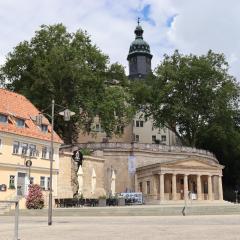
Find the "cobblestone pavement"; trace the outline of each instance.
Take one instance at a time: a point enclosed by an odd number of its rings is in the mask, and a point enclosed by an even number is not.
[[[151,240],[188,240],[240,240],[240,215],[223,216],[171,216],[167,217],[163,216],[159,217],[54,217],[52,226],[47,226],[47,217],[20,217],[19,236],[21,240],[78,240],[82,239],[93,240],[108,240],[112,239],[131,240]],[[14,217],[0,216],[0,240],[13,240]]]

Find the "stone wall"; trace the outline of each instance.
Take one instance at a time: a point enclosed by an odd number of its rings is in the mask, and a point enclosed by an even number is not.
[[[206,161],[218,163],[218,162],[214,155],[207,151],[193,148],[184,147],[168,146],[152,144],[139,144],[117,143],[95,143],[91,144],[76,144],[80,148],[87,148],[93,150],[93,158],[102,159],[101,164],[97,161],[90,160],[90,158],[83,163],[83,170],[87,173],[85,178],[85,191],[87,195],[91,194],[90,190],[91,188],[89,177],[91,174],[91,170],[94,166],[95,170],[99,168],[101,172],[96,173],[100,186],[102,183],[107,195],[111,192],[110,186],[111,184],[111,173],[114,169],[116,177],[115,184],[116,182],[116,192],[135,191],[135,175],[128,172],[128,159],[130,155],[134,155],[136,158],[136,168],[145,166],[157,163],[161,163],[181,159],[189,160],[193,158],[198,159],[203,159]],[[72,150],[73,146],[66,146],[65,149]]]
[[[66,152],[60,152],[59,159],[59,165],[58,184],[58,193],[57,197],[60,198],[72,198],[73,196],[72,177],[72,153]]]
[[[104,187],[104,159],[96,157],[84,156],[82,167],[83,173],[83,189],[82,193],[85,198],[98,198],[98,197],[106,194]],[[58,193],[57,198],[72,198],[73,196],[78,194],[78,180],[77,171],[78,169],[72,158],[72,152],[67,152],[61,151],[59,161],[58,189]],[[92,183],[92,172],[94,168],[96,176],[96,189],[93,194],[91,187]]]

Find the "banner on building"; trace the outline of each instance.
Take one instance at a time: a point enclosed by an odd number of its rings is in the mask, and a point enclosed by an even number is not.
[[[134,156],[129,156],[128,159],[128,169],[129,173],[135,173],[136,171],[136,157]]]

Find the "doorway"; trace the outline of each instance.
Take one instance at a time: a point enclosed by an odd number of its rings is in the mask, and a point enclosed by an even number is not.
[[[26,178],[26,173],[24,173],[18,172],[17,185],[17,195],[20,196],[24,196],[25,192]]]

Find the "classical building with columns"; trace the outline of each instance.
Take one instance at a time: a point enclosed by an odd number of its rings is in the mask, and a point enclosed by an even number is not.
[[[169,146],[156,144],[124,143],[116,143],[96,143],[76,144],[73,146],[64,146],[61,150],[71,152],[77,148],[90,150],[93,159],[101,159],[101,171],[96,172],[94,176],[94,181],[102,183],[101,187],[103,188],[106,195],[111,195],[114,188],[114,193],[129,192],[142,192],[143,194],[145,203],[150,204],[158,204],[170,202],[178,202],[191,199],[193,201],[210,202],[215,203],[218,201],[223,201],[222,180],[222,171],[224,166],[220,165],[218,161],[212,153],[204,150],[194,148],[177,146]],[[83,161],[84,174],[91,174],[93,170],[93,166],[86,163],[91,159],[86,156],[86,162]],[[85,184],[86,192],[91,188],[91,184]]]
[[[211,160],[207,160],[194,156],[189,158],[178,160],[172,160],[144,166],[137,168],[136,176],[137,182],[137,190],[142,192],[145,194],[147,203],[148,202],[166,201],[173,200],[173,201],[190,199],[195,200],[218,200],[223,201],[222,180],[222,172],[223,166],[218,163],[215,159]]]

